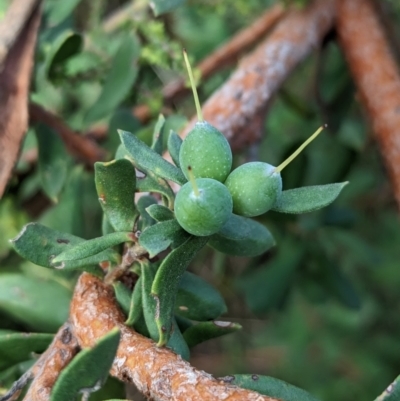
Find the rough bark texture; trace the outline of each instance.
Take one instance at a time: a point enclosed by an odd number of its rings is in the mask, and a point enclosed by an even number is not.
[[[82,347],[92,347],[96,341],[117,325],[121,330],[121,338],[119,347],[111,370],[111,374],[121,380],[134,383],[145,396],[153,400],[168,401],[201,401],[205,400],[254,401],[277,401],[272,398],[219,381],[208,374],[195,368],[168,349],[157,347],[153,341],[140,335],[123,324],[124,318],[115,301],[112,289],[106,286],[98,279],[85,272],[80,278],[76,287],[71,306],[71,322],[73,326],[73,332]]]
[[[0,197],[2,196],[18,155],[19,149],[28,125],[27,101],[37,33],[40,20],[40,8],[37,3],[36,6],[10,49],[4,59],[4,62],[0,71]],[[8,20],[7,14],[4,20]]]
[[[400,208],[400,77],[398,67],[391,52],[382,27],[373,4],[368,0],[337,0],[338,16],[337,28],[341,44],[354,78],[359,93],[359,97],[368,114],[388,168],[397,202]]]
[[[333,26],[335,14],[335,0],[317,0],[304,10],[292,11],[278,23],[276,27],[266,39],[250,54],[244,58],[237,69],[226,83],[212,95],[204,105],[203,110],[204,119],[219,129],[228,139],[234,149],[239,149],[258,139],[248,128],[254,118],[272,97],[296,66],[314,49],[319,46],[324,36]],[[189,132],[196,120],[194,118],[181,135],[184,136]]]
[[[50,398],[51,391],[61,371],[70,362],[80,349],[77,341],[71,332],[71,328],[69,323],[65,323],[59,330],[50,346],[41,356],[32,369],[32,374],[34,379],[23,401],[48,401]]]

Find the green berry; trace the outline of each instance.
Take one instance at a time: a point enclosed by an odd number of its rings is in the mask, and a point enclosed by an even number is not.
[[[182,228],[191,234],[198,236],[204,236],[211,235],[219,231],[229,218],[232,212],[232,198],[226,187],[221,183],[215,180],[208,178],[200,178],[195,180],[194,179],[196,188],[189,182],[182,186],[175,199],[175,214],[178,222]]]
[[[191,166],[195,178],[211,178],[220,182],[224,182],[231,170],[232,164],[232,154],[230,146],[224,135],[211,125],[204,121],[196,123],[194,127],[184,140],[180,148],[179,159],[180,166],[187,179],[189,179],[187,171],[188,166]]]
[[[233,213],[240,215],[250,217],[261,215],[271,209],[275,203],[279,194],[282,192],[282,181],[280,172],[277,172],[275,167],[269,164],[261,162],[251,162],[242,165],[235,169],[228,177],[225,184],[232,196],[233,202]]]

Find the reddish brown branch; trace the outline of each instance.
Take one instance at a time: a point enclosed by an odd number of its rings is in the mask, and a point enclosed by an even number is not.
[[[361,102],[367,111],[387,165],[397,201],[400,207],[400,78],[399,71],[388,45],[385,34],[373,5],[369,0],[337,0],[338,16],[337,28],[341,43],[359,92]]]
[[[238,68],[230,78],[205,104],[203,108],[203,115],[206,120],[223,132],[230,141],[233,148],[238,149],[258,139],[248,128],[253,120],[266,105],[296,66],[314,49],[320,44],[323,38],[333,25],[335,14],[335,7],[334,0],[316,0],[304,10],[292,11],[280,21],[272,32],[253,52],[243,59]],[[195,121],[194,118],[183,133],[183,137],[191,129]]]
[[[32,10],[30,6],[23,9],[32,11],[27,14],[22,12],[19,23],[17,24],[19,29],[15,28],[19,34],[6,54],[0,57],[5,60],[0,68],[0,197],[2,196],[18,155],[21,143],[27,128],[27,102],[36,38],[40,20],[40,8],[37,1],[33,3],[37,6]],[[11,39],[9,38],[3,50],[8,48]],[[9,20],[7,14],[4,20]],[[20,1],[16,3],[20,5]]]
[[[61,371],[69,363],[79,350],[79,347],[77,341],[71,332],[70,323],[65,323],[59,330],[50,346],[41,356],[32,368],[31,373],[34,379],[23,401],[49,401],[51,391]]]
[[[34,103],[29,103],[29,116],[32,123],[41,122],[47,125],[59,134],[71,154],[72,154],[82,161],[89,165],[93,165],[97,161],[103,160],[105,156],[105,151],[99,147],[96,143],[85,137],[75,132],[63,122],[61,118],[46,110],[42,107]]]
[[[73,326],[73,332],[82,347],[92,347],[96,341],[117,325],[121,330],[121,341],[111,371],[112,375],[123,381],[134,383],[137,387],[147,398],[162,401],[219,400],[240,401],[277,401],[272,398],[219,381],[208,374],[195,368],[168,349],[157,347],[153,341],[138,334],[123,324],[124,318],[115,301],[112,289],[90,274],[84,273],[80,278],[76,287],[71,306],[71,322]]]

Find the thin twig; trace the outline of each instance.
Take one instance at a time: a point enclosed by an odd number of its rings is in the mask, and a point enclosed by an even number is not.
[[[134,383],[137,387],[147,398],[162,401],[218,400],[243,401],[278,401],[269,397],[231,385],[216,379],[204,372],[196,369],[167,348],[160,348],[151,340],[140,335],[123,324],[125,318],[116,303],[112,289],[90,274],[83,273],[78,281],[71,304],[71,322],[73,326],[73,332],[82,347],[92,347],[98,339],[117,326],[121,331],[121,338],[119,347],[110,373],[122,381]]]
[[[337,0],[338,16],[337,28],[341,44],[359,92],[361,102],[367,111],[387,166],[390,175],[395,196],[400,208],[400,76],[399,71],[386,39],[384,30],[380,23],[379,18],[373,5],[369,0]]]
[[[60,135],[66,146],[71,153],[82,161],[91,166],[97,161],[105,160],[105,151],[99,147],[96,143],[85,137],[75,132],[63,122],[61,118],[46,110],[38,104],[30,103],[29,106],[29,116],[32,123],[41,122],[47,125]]]
[[[319,46],[323,38],[332,27],[335,15],[335,5],[334,0],[316,0],[303,10],[290,11],[277,25],[271,33],[251,54],[244,58],[237,69],[226,83],[212,95],[203,107],[204,119],[224,133],[235,150],[260,139],[247,128],[254,118],[265,106],[298,64],[312,51]],[[194,125],[195,118],[187,126],[181,136],[185,136]]]

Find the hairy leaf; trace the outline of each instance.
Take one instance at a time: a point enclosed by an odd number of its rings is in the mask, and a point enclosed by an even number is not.
[[[144,318],[150,337],[155,341],[159,341],[160,335],[158,327],[156,321],[156,316],[159,314],[158,307],[155,297],[152,295],[151,290],[154,279],[156,272],[156,267],[148,263],[142,263],[141,268],[142,302]]]
[[[134,135],[125,131],[119,130],[121,141],[130,155],[133,163],[138,169],[146,173],[150,171],[156,175],[167,180],[170,180],[179,184],[182,185],[187,181],[181,170],[167,161],[141,141]]]
[[[106,163],[95,162],[95,183],[101,206],[110,223],[116,231],[132,231],[134,226],[135,221],[138,215],[137,209],[135,208],[134,199],[136,187],[136,176],[135,169],[131,163],[125,158]]]
[[[224,300],[219,292],[207,282],[195,274],[188,272],[184,272],[179,283],[175,307],[175,313],[188,319],[199,321],[204,321],[216,319],[228,310]]]
[[[151,148],[157,153],[161,155],[163,151],[164,133],[165,120],[164,116],[160,114],[157,122],[154,129]]]
[[[211,236],[209,243],[210,246],[219,251],[231,255],[253,257],[264,253],[276,244],[272,235],[265,226],[249,218],[231,214],[231,216],[227,222],[218,233]]]
[[[151,217],[155,220],[159,222],[170,220],[174,219],[174,213],[168,208],[162,205],[154,204],[146,208],[146,210]]]
[[[344,183],[339,183],[316,186],[303,187],[289,190],[283,191],[272,209],[277,212],[295,214],[305,213],[320,209],[330,204],[338,197],[342,190],[349,182],[342,182]]]
[[[158,177],[153,173],[149,172],[147,176],[137,181],[137,190],[140,192],[145,192],[158,193],[162,195],[163,199],[167,199],[167,203],[169,207],[173,207],[175,196],[169,184],[163,179]]]
[[[154,204],[157,204],[157,200],[152,196],[148,195],[149,196],[143,196],[138,200],[137,205],[136,205],[140,214],[140,218],[138,226],[139,230],[143,231],[148,227],[154,224],[155,224],[155,220],[149,215],[146,209],[150,206]]]
[[[113,283],[115,294],[116,299],[123,312],[124,312],[127,317],[128,315],[130,310],[131,296],[132,295],[130,290],[121,282],[118,281]]]
[[[70,401],[78,396],[78,394],[86,394],[94,392],[100,389],[104,383],[107,377],[117,351],[120,338],[120,331],[116,328],[100,339],[94,347],[90,349],[85,349],[78,353],[72,361],[61,372],[51,392],[50,401]]]
[[[143,314],[142,295],[142,279],[140,276],[135,285],[135,286],[131,295],[129,307],[129,311],[127,319],[125,323],[126,325],[131,326],[135,325],[139,320]]]
[[[192,236],[185,242],[173,251],[164,259],[157,272],[151,290],[151,292],[157,303],[157,309],[156,322],[159,333],[159,345],[165,345],[168,341],[171,329],[175,304],[176,296],[182,276],[189,264],[198,252],[207,242],[210,237],[196,237]]]
[[[212,339],[228,334],[235,332],[241,329],[243,327],[239,324],[225,321],[211,321],[207,322],[201,322],[188,328],[184,333],[183,336],[185,340],[190,348],[198,344],[206,341]]]
[[[180,355],[183,359],[188,360],[190,359],[190,352],[189,347],[184,337],[181,332],[179,327],[175,319],[173,319],[172,328],[172,332],[170,336],[169,340],[166,346],[172,349],[176,354]]]
[[[227,382],[249,390],[255,391],[261,394],[265,395],[285,401],[318,401],[314,396],[302,389],[275,378],[266,376],[246,374],[238,374],[236,375],[228,376],[221,379]]]
[[[183,141],[179,136],[179,135],[172,130],[171,131],[168,140],[168,142],[167,147],[173,161],[177,167],[180,167],[179,158],[180,147],[181,147]]]
[[[14,332],[16,333],[0,334],[0,371],[1,371],[14,365],[32,358],[32,353],[43,353],[54,337],[52,334],[32,333],[26,333]]]

